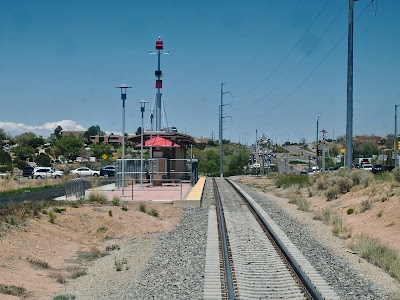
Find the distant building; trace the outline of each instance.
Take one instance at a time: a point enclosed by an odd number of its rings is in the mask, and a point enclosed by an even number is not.
[[[63,137],[72,136],[76,138],[79,138],[83,136],[86,131],[63,131],[65,130],[61,131],[61,136]]]
[[[90,143],[99,144],[103,144],[101,143],[118,147],[118,146],[122,145],[122,137],[121,135],[117,135],[111,134],[108,136],[98,136],[100,135],[92,136],[90,138]],[[132,143],[128,140],[127,142],[128,136],[127,137],[126,135],[125,140],[126,145],[132,145]]]

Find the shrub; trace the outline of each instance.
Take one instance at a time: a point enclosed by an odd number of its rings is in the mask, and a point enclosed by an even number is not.
[[[116,206],[120,206],[120,201],[121,201],[119,196],[114,195],[112,199],[112,205]]]
[[[364,170],[353,170],[350,175],[351,180],[353,181],[353,185],[361,185],[365,187],[368,187],[373,181],[374,183],[374,176],[371,172],[367,172]]]
[[[64,284],[66,283],[66,280],[64,276],[60,273],[57,273],[53,275],[56,280],[57,283]]]
[[[51,211],[48,212],[49,221],[54,224],[57,217],[56,216],[55,212],[51,210]]]
[[[377,215],[377,219],[378,218],[382,217],[383,213],[383,211],[381,210],[377,213],[376,217]]]
[[[316,180],[316,185],[318,190],[324,190],[328,188],[329,187],[329,183],[328,181],[325,177],[321,177]]]
[[[85,260],[90,261],[92,261],[98,258],[103,257],[109,254],[106,252],[101,252],[97,249],[96,248],[92,248],[89,252],[78,252],[78,257]]]
[[[349,208],[347,211],[347,215],[353,214],[354,213],[354,209],[353,208]]]
[[[336,182],[337,185],[340,193],[343,194],[344,194],[350,191],[351,187],[352,187],[352,183],[353,183],[351,179],[347,177],[339,177]]]
[[[128,208],[125,206],[123,206],[122,205],[121,210],[126,211],[128,211]]]
[[[105,203],[107,201],[107,197],[104,193],[98,192],[91,192],[89,195],[89,200],[90,202],[101,203]]]
[[[334,199],[338,199],[337,198],[339,194],[339,188],[336,186],[331,186],[326,192],[325,194],[327,198],[328,201],[330,201]]]
[[[315,214],[313,218],[315,220],[319,220],[323,222],[325,224],[330,224],[332,219],[332,210],[329,208],[325,208],[318,210]]]
[[[299,210],[304,211],[308,211],[309,207],[310,209],[311,204],[312,203],[308,200],[304,198],[300,198],[298,199],[296,204],[297,204]]]
[[[157,210],[153,208],[148,212],[149,215],[154,217],[158,217],[159,214]]]
[[[343,239],[346,239],[351,237],[351,233],[352,233],[351,227],[347,224],[345,224],[341,216],[339,216],[335,215],[332,219],[332,221],[331,221],[333,226],[332,231],[333,235],[337,236]]]
[[[350,249],[358,253],[358,255],[365,259],[371,263],[383,269],[389,273],[393,277],[400,281],[400,257],[396,252],[385,245],[379,240],[375,238],[366,235],[362,235],[355,239],[349,244]]]
[[[398,167],[394,169],[391,172],[393,178],[396,182],[400,182],[400,168]]]
[[[372,202],[369,200],[364,200],[361,202],[360,211],[359,209],[360,213],[366,212],[364,211],[368,210],[372,208]]]
[[[146,206],[144,204],[140,204],[139,207],[139,211],[145,213],[146,211]]]
[[[66,208],[53,208],[53,211],[56,213],[61,213],[67,210],[66,209]]]

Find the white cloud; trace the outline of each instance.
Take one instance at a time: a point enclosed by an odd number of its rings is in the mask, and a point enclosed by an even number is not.
[[[71,120],[63,120],[56,122],[49,122],[42,125],[36,126],[26,125],[22,123],[6,122],[0,122],[0,126],[5,132],[10,134],[14,136],[27,132],[32,132],[39,136],[47,137],[59,126],[61,126],[63,130],[71,131],[75,130],[80,131],[86,131],[87,129],[81,125],[78,124]]]

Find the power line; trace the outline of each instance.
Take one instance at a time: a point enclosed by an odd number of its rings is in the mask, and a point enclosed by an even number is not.
[[[295,89],[280,102],[275,106],[271,109],[270,109],[266,112],[256,117],[256,119],[257,119],[265,115],[278,107],[284,102],[300,88],[312,75],[320,66],[333,51],[340,43],[343,39],[343,38],[347,36],[348,32],[347,30],[333,47],[322,60],[311,72]],[[354,23],[356,23],[373,1],[374,0],[371,0],[361,13],[357,18]]]
[[[347,2],[343,7],[331,22],[320,37],[319,38],[314,44],[313,46],[308,52],[301,60],[300,62],[296,64],[296,65],[280,82],[265,95],[253,103],[257,103],[264,99],[268,96],[284,83],[298,68],[303,62],[310,54],[325,35],[339,16],[347,6]]]
[[[267,75],[263,80],[247,93],[251,92],[251,91],[256,89],[271,77],[282,65],[289,57],[301,42],[305,36],[309,31],[311,28],[315,23],[327,6],[329,2],[329,0],[328,0],[322,8],[314,19],[313,21],[308,27],[294,46],[282,61],[278,64],[276,68]]]

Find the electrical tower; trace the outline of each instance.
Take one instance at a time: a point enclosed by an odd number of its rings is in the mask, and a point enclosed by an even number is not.
[[[221,97],[219,109],[219,133],[220,153],[220,176],[222,179],[223,175],[223,119],[227,117],[223,115],[223,107],[225,106],[223,103],[223,95],[230,92],[224,92],[223,89],[223,85],[227,83],[221,83]]]

